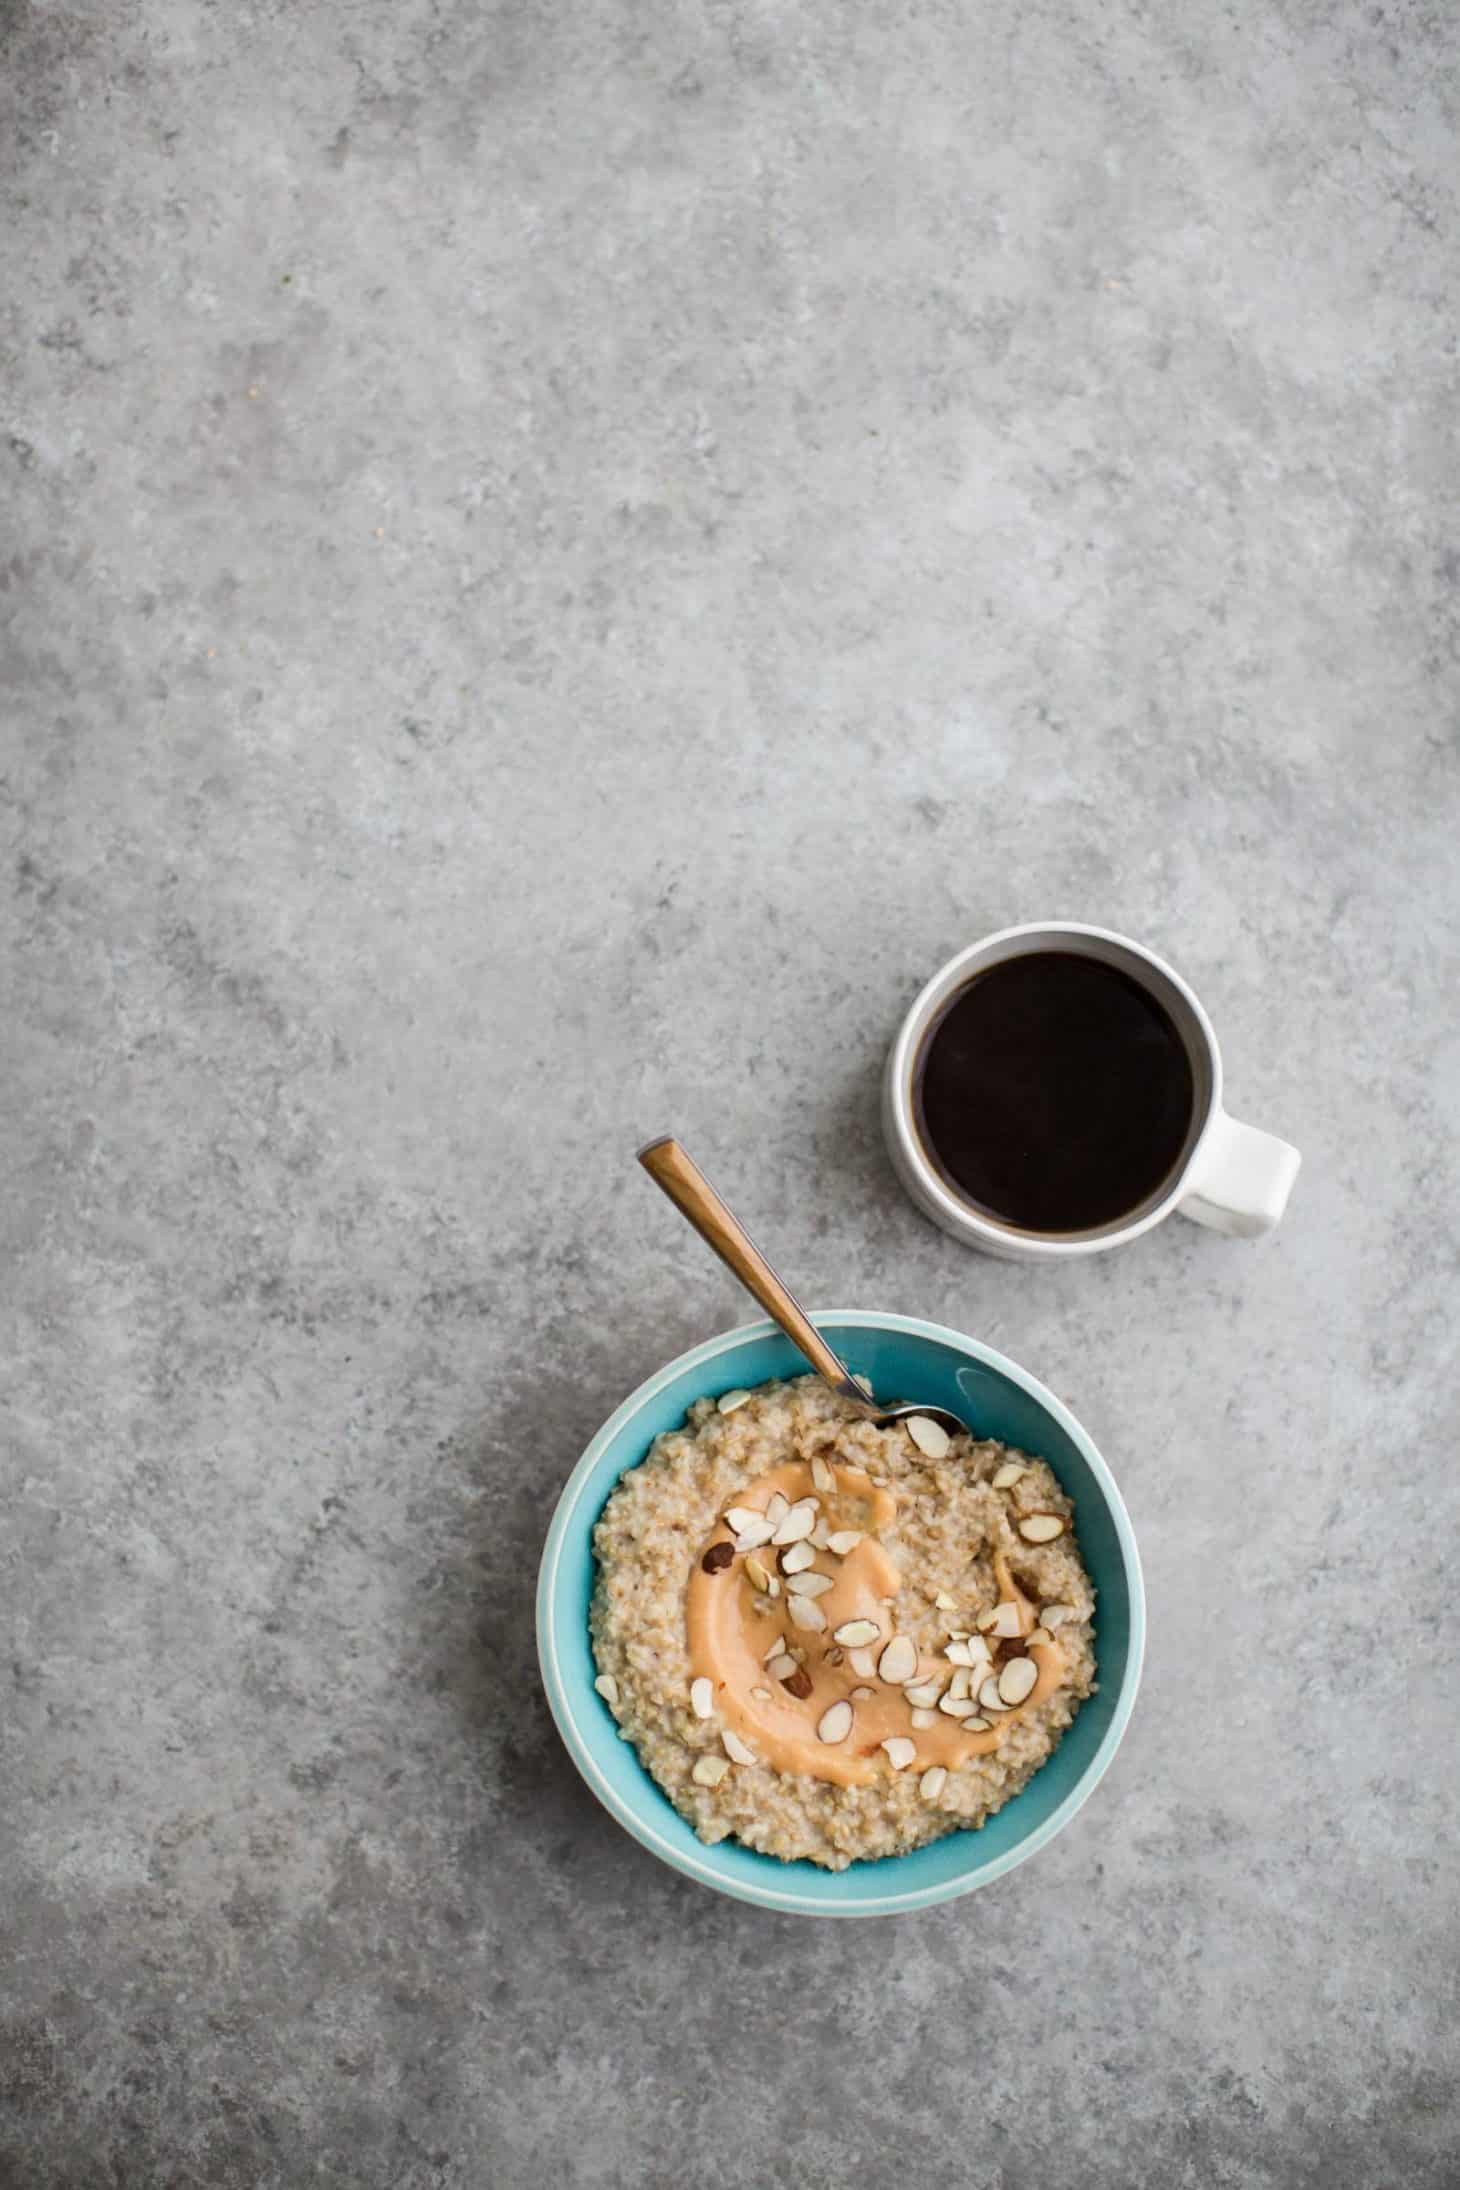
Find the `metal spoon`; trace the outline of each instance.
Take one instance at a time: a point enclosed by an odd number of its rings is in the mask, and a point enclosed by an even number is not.
[[[907,1402],[883,1407],[870,1397],[818,1331],[780,1277],[677,1140],[666,1135],[647,1144],[638,1151],[638,1161],[736,1277],[771,1316],[833,1390],[865,1418],[882,1427],[917,1416],[931,1421],[952,1435],[968,1433],[968,1424],[943,1407]]]

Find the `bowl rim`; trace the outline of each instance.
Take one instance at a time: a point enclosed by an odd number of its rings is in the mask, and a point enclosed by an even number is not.
[[[638,1385],[600,1427],[571,1471],[557,1499],[543,1549],[536,1598],[536,1632],[540,1670],[550,1711],[574,1765],[605,1808],[636,1840],[673,1869],[730,1898],[781,1913],[847,1918],[904,1913],[949,1902],[994,1882],[1045,1847],[1075,1816],[1108,1770],[1129,1723],[1142,1675],[1146,1635],[1144,1580],[1134,1531],[1123,1499],[1106,1462],[1078,1420],[1047,1387],[1001,1352],[949,1326],[888,1311],[812,1310],[814,1323],[896,1332],[947,1343],[1012,1380],[1048,1412],[1080,1450],[1110,1511],[1126,1575],[1130,1604],[1130,1633],[1126,1664],[1109,1725],[1081,1778],[1056,1808],[1011,1849],[993,1859],[975,1875],[823,1907],[805,1900],[795,1886],[752,1885],[718,1874],[709,1859],[673,1846],[601,1774],[578,1726],[551,1634],[551,1614],[568,1533],[588,1480],[610,1442],[651,1398],[686,1371],[703,1367],[744,1342],[769,1336],[779,1328],[769,1318],[735,1326],[681,1353]],[[869,1862],[867,1872],[872,1879],[880,1866]]]

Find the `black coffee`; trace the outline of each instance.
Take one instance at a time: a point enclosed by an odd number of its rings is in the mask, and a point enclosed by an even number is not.
[[[916,1127],[936,1167],[954,1191],[988,1215],[1022,1230],[1057,1233],[1089,1230],[1114,1223],[1148,1199],[1167,1180],[1185,1150],[1196,1094],[1189,1054],[1170,1015],[1137,979],[1088,956],[1054,950],[1010,958],[979,973],[957,992],[926,1035],[913,1073]]]

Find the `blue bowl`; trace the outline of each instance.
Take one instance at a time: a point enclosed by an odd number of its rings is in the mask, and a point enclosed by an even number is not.
[[[563,1489],[544,1548],[537,1600],[538,1650],[548,1701],[567,1748],[588,1785],[629,1833],[678,1871],[734,1898],[777,1911],[828,1916],[882,1916],[944,1903],[996,1879],[1048,1843],[1088,1798],[1115,1754],[1133,1708],[1144,1652],[1144,1594],[1137,1547],[1124,1503],[1093,1441],[1055,1397],[1016,1364],[967,1336],[916,1318],[851,1311],[815,1317],[851,1367],[887,1399],[909,1396],[951,1408],[976,1432],[1047,1459],[1074,1504],[1080,1547],[1098,1593],[1095,1634],[1100,1692],[1086,1701],[1049,1762],[981,1829],[955,1832],[922,1849],[829,1872],[805,1861],[783,1862],[728,1839],[711,1848],[702,1844],[647,1773],[597,1693],[587,1617],[595,1578],[592,1530],[619,1475],[643,1459],[657,1434],[680,1424],[694,1399],[807,1371],[800,1352],[769,1322],[733,1330],[680,1356],[637,1388],[592,1440]]]

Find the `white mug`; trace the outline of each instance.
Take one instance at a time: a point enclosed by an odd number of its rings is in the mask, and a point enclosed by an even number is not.
[[[1057,1260],[1107,1250],[1140,1236],[1175,1211],[1229,1235],[1256,1236],[1272,1228],[1282,1216],[1301,1161],[1298,1151],[1282,1140],[1232,1119],[1222,1107],[1222,1062],[1215,1034],[1200,1001],[1173,969],[1146,947],[1105,929],[1074,923],[1044,923],[1007,928],[968,947],[947,962],[923,988],[906,1016],[890,1051],[883,1086],[883,1126],[894,1167],[915,1204],[953,1236],[990,1254],[1013,1260]],[[1133,977],[1161,1004],[1178,1030],[1191,1062],[1195,1090],[1192,1115],[1184,1148],[1171,1172],[1149,1198],[1108,1225],[1074,1233],[1037,1233],[1006,1224],[961,1198],[936,1170],[915,1128],[913,1081],[923,1041],[945,1005],[976,973],[1012,957],[1051,950],[1092,957]]]

